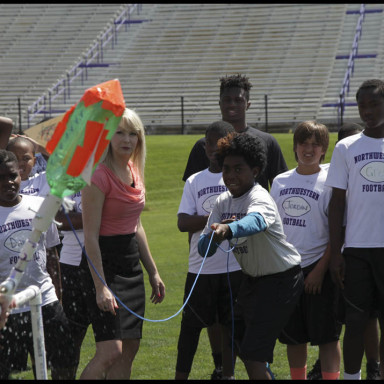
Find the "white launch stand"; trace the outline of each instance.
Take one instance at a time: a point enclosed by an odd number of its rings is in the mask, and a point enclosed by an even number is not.
[[[16,294],[15,293],[20,281],[29,262],[31,261],[39,240],[42,233],[46,231],[53,220],[64,199],[48,194],[44,200],[32,222],[32,231],[29,237],[25,242],[19,254],[19,259],[17,263],[6,280],[0,283],[0,293],[17,300],[17,305],[20,306],[29,301],[31,312],[31,320],[33,335],[36,369],[36,379],[47,379],[47,372],[45,352],[45,346],[41,307],[42,302],[41,293],[38,287],[34,286],[30,286],[24,290]]]
[[[33,285],[12,296],[16,303],[16,308],[23,306],[25,303],[29,302],[31,317],[35,361],[36,377],[37,380],[47,380],[47,370],[46,359],[45,344],[43,324],[42,313],[41,309],[42,299],[40,289]]]

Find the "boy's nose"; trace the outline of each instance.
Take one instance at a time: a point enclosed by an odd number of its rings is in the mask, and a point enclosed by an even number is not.
[[[226,179],[230,181],[232,181],[234,179],[235,173],[233,172],[228,172],[226,175]]]
[[[371,115],[371,111],[368,109],[363,109],[359,111],[362,118],[363,117],[370,117]]]
[[[232,99],[231,99],[227,101],[228,106],[232,106],[235,105],[235,101]]]

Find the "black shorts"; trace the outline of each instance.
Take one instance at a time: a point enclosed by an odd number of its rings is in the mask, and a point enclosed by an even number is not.
[[[68,369],[72,367],[75,358],[73,345],[68,321],[61,305],[58,301],[42,306],[42,312],[47,364],[56,369]],[[0,331],[0,378],[7,379],[21,351],[27,351],[34,357],[33,341],[30,312],[24,312],[10,315],[5,328]]]
[[[192,293],[186,305],[183,310],[182,317],[182,322],[187,324],[192,327],[201,328],[208,327],[217,322],[226,325],[231,321],[231,298],[230,291],[232,294],[232,305],[233,305],[243,277],[244,273],[240,270],[235,272],[216,274],[200,274],[198,278]],[[184,302],[188,296],[196,279],[197,274],[188,272],[185,285]],[[228,275],[230,280],[230,288],[228,282]]]
[[[239,355],[242,360],[246,360],[273,363],[273,352],[277,338],[289,319],[301,295],[304,285],[303,275],[300,264],[288,270],[280,273],[258,277],[245,276],[237,296],[237,302],[235,306],[235,334],[234,336]]]
[[[330,343],[339,340],[342,324],[338,319],[336,311],[338,301],[337,288],[333,282],[328,269],[324,276],[320,294],[308,294],[303,292],[288,322],[279,336],[279,341],[284,344],[291,345],[305,344],[309,342],[313,345],[318,345]],[[304,280],[317,264],[316,262],[303,269]]]
[[[341,323],[341,324],[345,324],[346,300],[345,302],[344,295],[344,291],[339,287],[336,288],[337,292],[337,298],[335,304],[335,311],[337,319],[337,321]],[[370,311],[369,316],[370,319],[378,319],[379,315],[378,306],[378,301],[376,296],[374,299],[373,307]]]
[[[343,253],[345,261],[344,296],[346,304],[346,325],[348,322],[348,317],[356,317],[357,314],[368,313],[377,310],[376,314],[380,316],[384,316],[384,248],[345,248]]]
[[[62,305],[67,318],[71,324],[76,327],[87,328],[92,323],[87,309],[86,296],[86,287],[84,283],[86,272],[82,268],[64,263],[60,263],[61,278],[62,284]]]
[[[105,278],[107,285],[117,298],[129,309],[144,318],[145,304],[145,293],[143,275],[137,241],[134,234],[129,235],[103,236],[99,236],[99,242]],[[119,308],[115,310],[117,315],[115,316],[108,312],[101,311],[96,302],[96,293],[93,280],[85,257],[84,255],[80,266],[87,272],[84,276],[87,296],[85,298],[96,342],[111,340],[138,339],[142,338],[142,329],[143,321],[126,309],[116,300]]]
[[[75,347],[76,355],[76,359],[73,366],[77,367],[79,363],[82,343],[86,335],[88,327],[91,323],[86,301],[86,288],[84,284],[85,280],[85,274],[89,272],[82,269],[82,268],[64,263],[60,263],[61,278],[62,286],[62,305],[71,329],[71,333]]]

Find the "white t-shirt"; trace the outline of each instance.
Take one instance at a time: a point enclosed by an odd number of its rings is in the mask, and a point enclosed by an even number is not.
[[[69,264],[69,265],[78,266],[80,265],[82,254],[82,249],[75,235],[72,230],[67,231],[61,231],[63,236],[62,243],[62,248],[60,252],[60,263]],[[76,212],[82,212],[81,197],[81,191],[69,197],[71,200],[75,201],[74,210]],[[84,245],[84,237],[83,230],[76,229],[77,236],[80,241],[82,246]]]
[[[47,162],[41,153],[36,153],[35,157],[36,159],[34,167],[33,167],[30,175],[35,175],[36,173],[40,173],[45,171],[47,166]]]
[[[321,168],[320,172],[310,175],[304,175],[297,173],[296,168],[278,175],[274,179],[270,193],[275,201],[281,217],[287,241],[295,246],[301,256],[301,265],[303,268],[314,263],[322,257],[327,247],[329,240],[328,213],[328,207],[332,192],[332,188],[324,186],[330,164],[323,164]]]
[[[339,141],[334,149],[326,182],[326,185],[347,191],[347,204],[345,247],[366,248],[379,248],[384,247],[384,237],[383,233],[384,223],[384,138],[378,139],[367,137],[362,132]]]
[[[207,169],[194,174],[188,178],[185,184],[184,189],[179,208],[178,213],[184,213],[190,215],[209,215],[218,196],[223,192],[227,190],[222,178],[222,173],[213,173]],[[228,268],[227,265],[228,254],[219,248],[214,255],[206,258],[202,269],[201,274],[216,274],[236,271],[241,269],[232,252],[229,253]],[[198,252],[198,243],[201,231],[193,233],[191,240],[189,260],[189,272],[197,274],[201,266],[203,259]],[[229,243],[226,241],[219,246],[224,250],[229,250]]]
[[[32,232],[32,222],[44,199],[40,197],[23,195],[20,203],[12,207],[0,207],[0,281],[4,281],[9,275],[11,271],[18,261],[20,251]],[[42,306],[57,300],[55,289],[50,276],[46,268],[46,247],[49,248],[53,247],[60,243],[56,225],[52,223],[47,232],[42,234],[36,248],[33,258],[28,264],[18,286],[17,291],[21,291],[31,285],[36,285],[41,289],[42,295]],[[11,313],[17,313],[29,310],[29,305],[13,311]]]
[[[232,239],[230,243],[236,246],[233,252],[244,273],[253,276],[262,276],[286,271],[296,265],[300,264],[301,260],[300,255],[293,245],[287,242],[278,210],[274,201],[268,192],[260,184],[256,183],[257,184],[245,194],[237,198],[233,198],[229,191],[220,195],[217,199],[204,231],[205,234],[210,233],[210,225],[214,223],[219,223],[223,220],[234,216],[239,220],[252,212],[256,212],[262,215],[267,226],[265,231],[247,237],[236,239]]]
[[[20,194],[26,195],[39,196],[45,197],[49,194],[50,188],[46,178],[46,172],[40,172],[42,173],[37,173],[33,176],[29,177],[27,180],[21,181],[20,190]]]

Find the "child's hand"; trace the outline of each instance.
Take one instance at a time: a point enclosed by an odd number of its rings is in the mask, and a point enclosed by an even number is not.
[[[236,216],[233,216],[229,219],[222,220],[221,224],[228,224],[233,222],[236,221]]]
[[[337,253],[339,254],[331,255],[330,264],[330,270],[332,278],[335,284],[337,284],[341,289],[345,289],[344,288],[345,263],[344,258],[341,253]]]
[[[318,268],[318,269],[314,268],[307,276],[305,279],[305,285],[304,289],[307,294],[319,294],[321,293],[322,285],[324,277],[324,271]]]
[[[2,294],[0,294],[0,328],[1,330],[4,326],[6,322],[9,315],[9,310],[13,308],[15,308],[16,304],[14,300],[12,298],[11,300],[6,296]]]
[[[226,239],[230,234],[230,230],[228,225],[226,224],[213,223],[211,226],[211,228],[214,232],[213,241],[217,243],[220,243]]]

